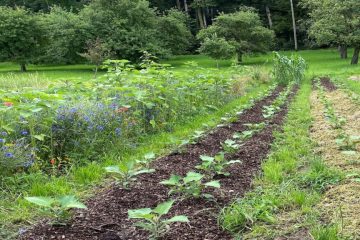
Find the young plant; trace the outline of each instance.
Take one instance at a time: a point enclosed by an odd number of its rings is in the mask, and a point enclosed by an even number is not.
[[[152,152],[145,154],[143,158],[140,160],[136,160],[136,164],[137,163],[146,169],[149,169],[150,167],[150,165],[151,161],[155,159],[155,154]]]
[[[87,207],[82,203],[75,198],[75,196],[65,196],[61,197],[57,197],[53,198],[49,197],[25,197],[25,200],[37,205],[37,206],[45,208],[48,211],[55,216],[55,221],[52,223],[55,225],[65,225],[68,218],[70,214],[69,211],[71,209],[86,209]]]
[[[177,175],[173,175],[167,180],[160,182],[162,184],[170,187],[169,195],[176,194],[180,194],[184,198],[188,198],[193,197],[198,198],[203,197],[208,198],[212,198],[213,196],[209,194],[203,194],[204,189],[209,187],[216,188],[220,188],[220,181],[212,181],[204,183],[203,182],[204,175],[194,172],[188,172],[186,176],[182,178],[182,177]]]
[[[344,151],[347,153],[356,151],[356,147],[359,142],[360,144],[360,136],[351,136],[344,132],[342,132],[338,137],[336,140],[336,142],[340,150]]]
[[[236,141],[229,139],[228,139],[223,143],[221,144],[224,151],[227,153],[233,154],[237,152],[240,147],[240,146]]]
[[[205,132],[203,131],[195,131],[193,135],[192,135],[190,139],[191,139],[190,142],[192,144],[196,144],[198,140],[202,137],[203,137]]]
[[[170,224],[177,222],[186,223],[190,221],[186,216],[182,215],[178,215],[173,217],[169,219],[162,219],[162,217],[168,213],[174,203],[174,199],[166,202],[159,204],[155,209],[147,208],[131,210],[128,210],[128,219],[140,219],[135,225],[150,233],[150,239],[158,239],[164,236],[170,229]]]
[[[141,175],[139,174],[152,173],[156,171],[153,169],[137,169],[134,161],[129,161],[127,162],[123,162],[117,166],[113,166],[105,167],[106,172],[110,173],[116,181],[117,183],[121,182],[124,188],[128,188],[130,183],[136,180],[136,176]]]
[[[241,161],[239,160],[234,160],[228,161],[226,160],[223,152],[220,153],[213,157],[207,156],[204,155],[200,156],[202,163],[201,165],[196,166],[197,169],[202,170],[208,174],[208,175],[213,176],[214,174],[219,175],[229,176],[230,174],[231,173],[225,171],[225,168],[230,165],[237,163],[241,163]]]

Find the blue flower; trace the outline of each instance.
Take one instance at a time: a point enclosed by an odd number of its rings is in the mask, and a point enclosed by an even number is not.
[[[99,125],[98,127],[97,125],[97,130],[102,131],[104,130],[104,126]]]
[[[28,135],[28,131],[24,130],[22,132],[21,130],[21,135],[25,135],[24,136]]]
[[[5,139],[1,139],[0,137],[0,143],[5,143]]]
[[[77,112],[77,109],[75,108],[71,108],[70,110],[70,114],[71,113],[73,114]]]
[[[7,132],[1,132],[2,137],[3,136],[7,136],[8,135]]]
[[[120,136],[122,132],[122,130],[120,128],[116,128],[115,131],[116,136]]]
[[[13,153],[7,152],[9,153],[5,153],[5,157],[9,158],[13,158],[14,157]]]

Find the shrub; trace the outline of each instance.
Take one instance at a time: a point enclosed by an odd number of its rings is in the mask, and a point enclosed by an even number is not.
[[[286,85],[292,82],[300,83],[303,80],[307,66],[305,61],[302,57],[295,55],[293,55],[289,58],[276,52],[275,53],[274,64],[272,73],[274,78],[278,83],[282,85]]]

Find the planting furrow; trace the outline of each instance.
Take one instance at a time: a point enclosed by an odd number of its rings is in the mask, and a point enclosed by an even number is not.
[[[251,186],[251,182],[258,171],[262,160],[267,156],[274,138],[273,131],[279,129],[283,122],[287,112],[287,104],[283,105],[281,109],[276,109],[267,117],[270,106],[264,114],[264,107],[269,106],[278,100],[281,93],[282,88],[278,88],[269,96],[256,102],[251,108],[244,111],[236,122],[218,128],[211,132],[197,143],[186,147],[155,161],[151,166],[156,172],[139,176],[129,189],[123,189],[116,185],[102,192],[87,203],[89,211],[76,213],[68,226],[56,227],[45,224],[37,226],[20,239],[137,239],[147,239],[149,234],[134,227],[134,221],[128,219],[128,210],[152,207],[169,200],[168,187],[158,183],[167,179],[173,174],[184,176],[190,171],[194,171],[196,165],[201,164],[200,155],[213,156],[224,150],[222,144],[227,140],[233,138],[234,133],[244,132],[249,129],[251,125],[267,122],[264,127],[242,143],[238,151],[232,154],[225,154],[227,159],[240,159],[242,164],[234,164],[226,170],[231,174],[229,176],[217,175],[213,178],[221,183],[221,189],[207,189],[206,193],[214,195],[214,200],[210,201],[203,198],[188,198],[182,201],[176,201],[171,210],[169,215],[186,215],[190,220],[189,224],[179,223],[173,224],[171,230],[164,239],[231,239],[232,237],[220,229],[217,223],[217,215],[222,207],[236,197],[241,197]],[[283,97],[289,100],[294,96],[296,89]]]

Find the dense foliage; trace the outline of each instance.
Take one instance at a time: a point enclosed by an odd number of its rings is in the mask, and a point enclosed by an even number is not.
[[[236,49],[236,54],[239,61],[242,61],[242,56],[247,53],[261,52],[265,52],[270,49],[274,36],[272,31],[262,26],[260,18],[254,10],[250,8],[244,8],[237,12],[229,14],[222,14],[215,19],[213,24],[209,27],[200,31],[198,38],[203,41],[208,38],[211,38],[215,34],[219,37],[223,38]]]
[[[348,0],[344,1],[338,0],[303,0],[305,6],[307,6],[310,10],[310,18],[311,16],[310,24],[309,35],[315,38],[319,44],[335,44],[344,47],[354,47],[355,49],[351,64],[357,64],[359,59],[360,45],[360,1],[356,0]]]
[[[143,136],[161,131],[171,131],[175,124],[186,120],[195,114],[208,112],[232,100],[238,93],[232,91],[232,79],[216,73],[216,71],[202,69],[192,65],[190,73],[174,73],[157,64],[145,58],[142,65],[145,69],[140,71],[135,69],[126,61],[107,61],[108,73],[107,77],[92,80],[85,83],[78,83],[50,88],[46,91],[42,91],[33,89],[22,92],[0,92],[1,111],[0,124],[0,159],[1,171],[9,172],[33,169],[41,169],[49,173],[67,170],[67,166],[84,164],[90,161],[96,161],[106,149],[116,145],[117,150],[134,148]]]

